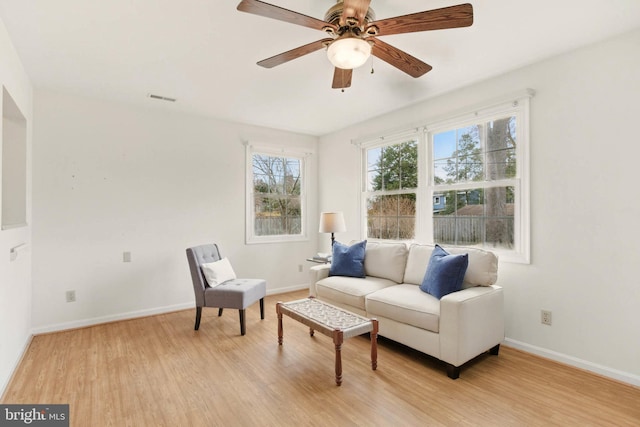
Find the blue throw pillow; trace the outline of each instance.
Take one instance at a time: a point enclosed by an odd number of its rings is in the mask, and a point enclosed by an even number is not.
[[[463,281],[468,265],[468,254],[451,255],[438,245],[436,245],[433,251],[422,283],[420,287],[421,290],[430,294],[439,299],[448,294],[454,292],[461,290]]]
[[[350,246],[348,246],[335,241],[332,248],[332,260],[329,273],[329,276],[345,276],[363,278],[365,277],[364,266],[364,261],[366,244],[366,240]]]

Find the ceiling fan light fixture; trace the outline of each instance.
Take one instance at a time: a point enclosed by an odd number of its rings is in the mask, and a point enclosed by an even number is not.
[[[343,69],[353,69],[364,65],[371,54],[371,45],[366,41],[360,38],[354,37],[346,37],[344,38],[340,38],[332,42],[329,46],[327,52],[328,59],[335,67]]]

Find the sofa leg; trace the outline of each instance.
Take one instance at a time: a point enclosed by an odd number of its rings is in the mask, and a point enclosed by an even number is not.
[[[196,307],[196,316],[194,330],[198,330],[200,325],[201,315],[202,311],[202,307]]]
[[[493,355],[497,356],[499,353],[500,344],[495,345],[497,346],[492,347],[489,351],[490,354]]]
[[[259,300],[260,308],[260,315],[262,320],[264,320],[264,298],[262,298]]]
[[[447,364],[447,374],[449,378],[454,379],[454,380],[459,378],[460,371],[460,367],[457,367],[451,364]]]
[[[223,310],[223,308],[219,308],[218,316],[220,316],[218,317],[222,316]]]
[[[245,314],[245,310],[244,309],[240,309],[239,312],[240,323],[241,329],[241,335],[244,336],[246,332]]]

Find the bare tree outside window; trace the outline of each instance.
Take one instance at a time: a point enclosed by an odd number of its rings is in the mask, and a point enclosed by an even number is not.
[[[252,158],[253,175],[254,231],[256,236],[289,235],[297,235],[302,233],[301,223],[302,213],[301,203],[302,167],[302,159],[296,158],[279,157],[263,154],[254,154]]]

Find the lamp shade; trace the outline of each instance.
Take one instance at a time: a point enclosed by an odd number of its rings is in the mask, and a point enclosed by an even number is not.
[[[342,212],[322,212],[320,217],[320,221],[319,232],[324,233],[331,233],[342,232],[346,231],[346,227],[344,219]]]
[[[334,66],[343,69],[353,69],[362,66],[367,60],[371,53],[371,46],[369,43],[362,39],[354,37],[346,37],[335,40],[328,46],[327,54],[328,58]]]

